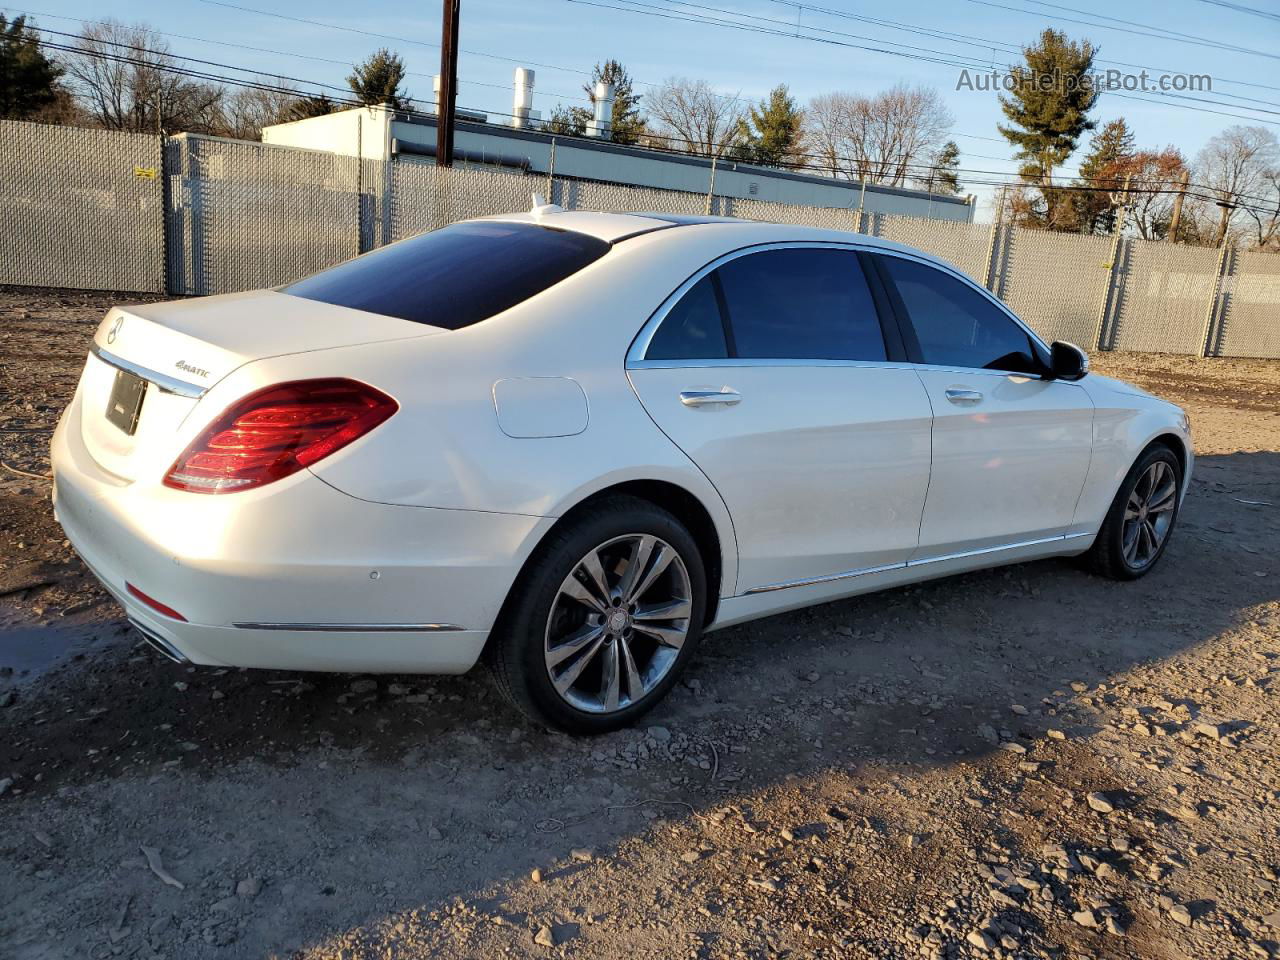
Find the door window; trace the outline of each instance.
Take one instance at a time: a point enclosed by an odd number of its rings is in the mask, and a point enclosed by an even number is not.
[[[932,365],[999,370],[1018,373],[1041,374],[1045,368],[1028,333],[978,291],[960,280],[926,264],[891,256],[884,256],[880,259],[901,299],[918,342],[921,362]]]
[[[814,359],[884,361],[887,355],[876,307],[856,254],[852,251],[822,248],[773,249],[736,258],[717,269],[738,357],[758,359]]]
[[[651,360],[706,359],[737,357],[748,359],[885,361],[887,352],[876,306],[856,252],[811,247],[767,250],[732,259],[698,281],[667,314],[650,343],[644,358]]]
[[[728,356],[723,323],[713,274],[708,274],[696,283],[669,312],[654,335],[646,353],[646,359],[656,360],[707,359],[724,358]]]

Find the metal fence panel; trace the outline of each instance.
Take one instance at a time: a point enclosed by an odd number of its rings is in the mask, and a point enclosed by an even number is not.
[[[163,198],[159,138],[152,136],[0,120],[0,283],[155,293],[163,289]]]
[[[1113,239],[1013,228],[1001,252],[995,290],[1013,310],[1046,341],[1065,340],[1089,350],[1098,348],[1098,332],[1103,302],[1110,282]]]
[[[1280,358],[1280,255],[1258,251],[1239,251],[1232,256],[1231,274],[1223,280],[1223,310],[1220,334],[1215,352],[1221,356]]]
[[[398,160],[392,166],[392,239],[397,240],[442,227],[459,220],[495,214],[530,210],[532,192],[545,190],[545,177],[533,177],[508,172],[439,167],[428,162]]]
[[[835,230],[857,231],[858,215],[857,210],[801,205],[791,205],[774,202],[741,198],[721,198],[725,205],[725,215],[758,221],[803,225]]]
[[[1131,240],[1122,245],[1114,330],[1108,344],[1111,349],[1201,355],[1205,347],[1211,301],[1217,289],[1220,252],[1213,249]]]
[[[173,140],[170,152],[171,187],[170,204],[171,255],[171,287],[175,293],[215,294],[284,284],[360,253],[359,163],[354,157],[189,135]]]
[[[886,215],[878,213],[869,216],[867,232],[871,235],[916,248],[946,261],[968,275],[980,284],[985,284],[990,254],[991,226],[964,222],[931,220],[919,218]]]
[[[556,178],[555,201],[567,210],[614,212],[651,212],[690,215],[702,215],[706,213],[707,198],[704,194],[564,178]]]

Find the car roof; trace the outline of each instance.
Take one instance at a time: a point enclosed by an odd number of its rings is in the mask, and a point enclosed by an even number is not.
[[[794,224],[786,224],[737,218],[648,212],[608,212],[566,211],[554,206],[544,206],[529,212],[492,215],[478,219],[528,223],[554,229],[584,233],[612,244],[640,235],[692,226],[721,226],[740,235],[733,239],[751,243],[765,243],[773,241],[802,241],[855,242],[861,246],[905,251],[933,260],[937,258],[896,242],[860,233]]]

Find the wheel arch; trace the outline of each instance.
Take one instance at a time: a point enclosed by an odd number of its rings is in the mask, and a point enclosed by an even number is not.
[[[731,538],[728,543],[711,510],[700,498],[686,487],[673,481],[650,478],[638,478],[618,481],[583,495],[560,513],[557,520],[547,529],[532,547],[511,584],[495,622],[494,633],[500,628],[517,587],[523,580],[531,564],[536,562],[543,544],[575,519],[588,507],[612,496],[630,496],[650,502],[672,513],[689,531],[698,547],[707,577],[708,592],[704,627],[714,621],[725,585],[737,574],[734,563],[736,544]]]

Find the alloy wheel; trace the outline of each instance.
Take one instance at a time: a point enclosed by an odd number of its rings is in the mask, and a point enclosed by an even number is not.
[[[1163,460],[1155,460],[1141,475],[1130,494],[1125,508],[1122,532],[1122,552],[1126,563],[1133,569],[1141,569],[1153,562],[1171,529],[1177,502],[1177,479],[1173,468]]]
[[[689,631],[693,607],[689,573],[681,556],[670,544],[651,534],[631,534],[611,539],[588,552],[565,577],[551,607],[544,638],[545,665],[555,691],[567,704],[589,713],[613,713],[633,705],[658,686],[675,664]]]

